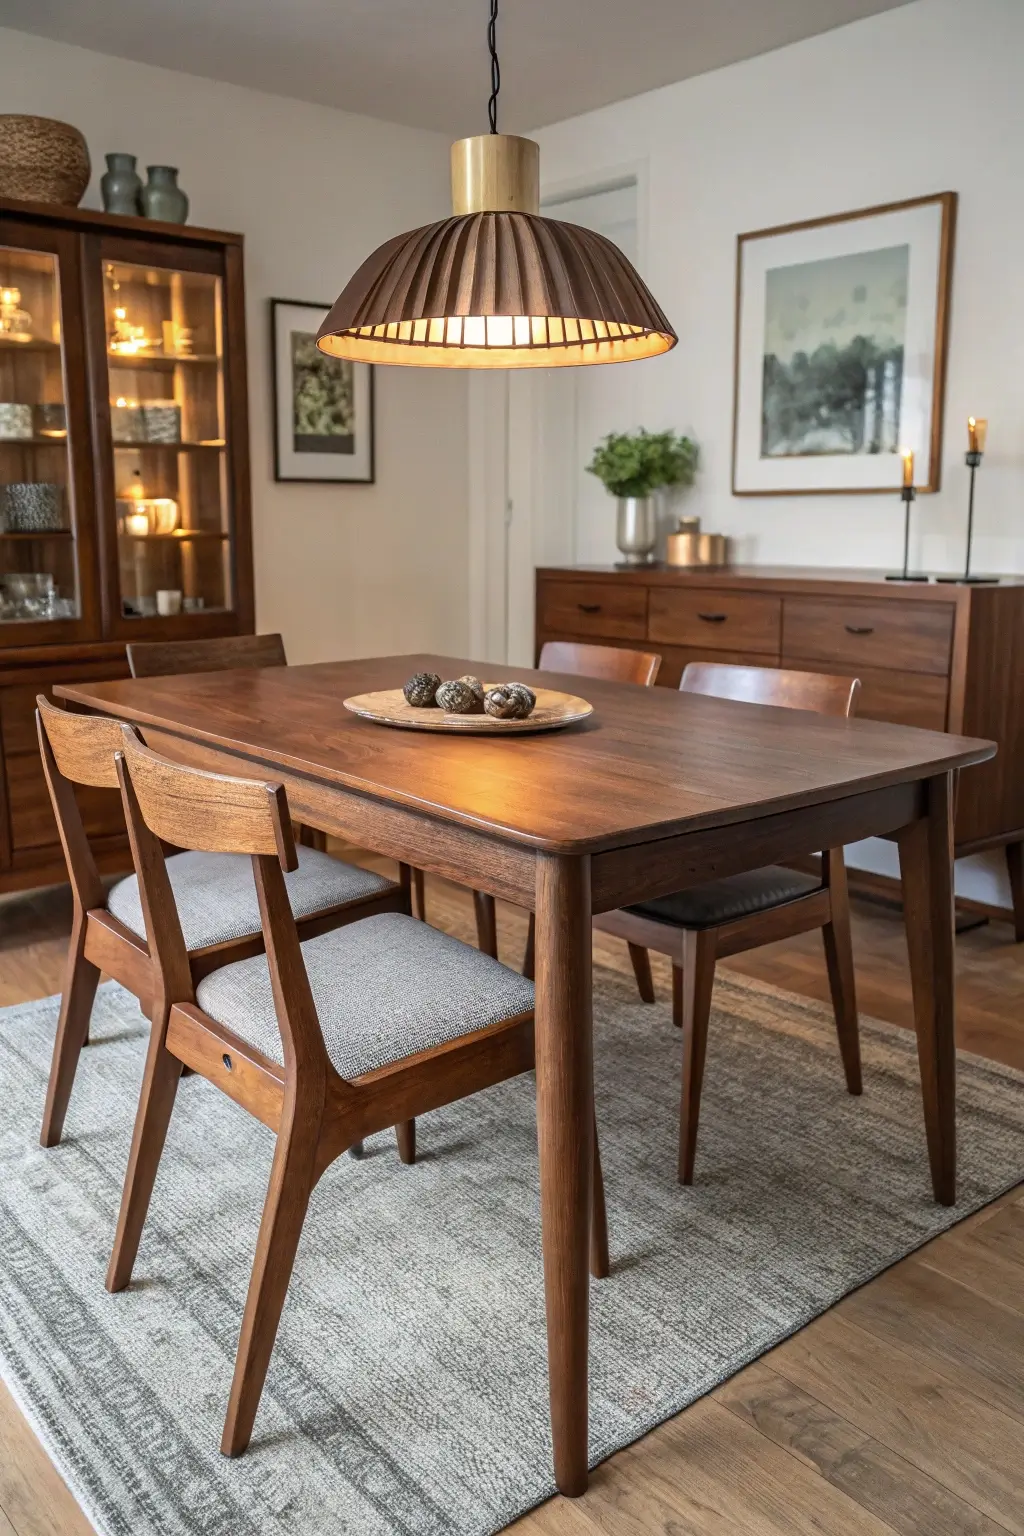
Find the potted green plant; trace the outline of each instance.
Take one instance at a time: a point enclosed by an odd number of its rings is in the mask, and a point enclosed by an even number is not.
[[[698,447],[692,440],[671,431],[652,433],[640,428],[635,434],[613,433],[606,436],[595,450],[587,470],[599,478],[611,495],[617,499],[617,544],[625,565],[652,564],[657,540],[657,518],[654,500],[655,494],[669,487],[692,484],[698,460]]]

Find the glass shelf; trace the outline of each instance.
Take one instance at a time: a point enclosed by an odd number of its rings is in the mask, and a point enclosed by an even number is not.
[[[0,245],[0,630],[9,623],[25,624],[79,618],[80,605],[73,497],[66,418],[65,362],[61,340],[60,278],[58,257],[51,252]]]
[[[105,267],[105,295],[121,614],[130,619],[230,610],[234,606],[224,370],[222,279],[209,273],[109,261]]]

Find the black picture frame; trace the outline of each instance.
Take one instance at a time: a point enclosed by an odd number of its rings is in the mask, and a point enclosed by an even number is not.
[[[282,339],[298,317],[295,312],[307,312],[307,331],[315,334],[332,305],[273,297],[269,302],[271,358],[272,420],[274,482],[282,483],[373,485],[376,477],[375,434],[375,365],[323,358],[328,367],[334,361],[353,370],[356,419],[354,426],[355,447],[353,453],[289,447],[288,440],[294,441],[290,373],[290,353],[282,345]]]

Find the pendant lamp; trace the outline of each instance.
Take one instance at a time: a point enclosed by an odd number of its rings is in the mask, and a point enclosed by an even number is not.
[[[539,213],[539,146],[535,141],[497,133],[497,98],[500,82],[495,36],[498,0],[492,0],[488,36],[491,59],[490,133],[457,141],[451,151],[453,216],[391,239],[370,255],[347,284],[318,333],[317,346],[325,353],[359,362],[470,368],[545,367],[626,361],[659,355],[674,346],[678,338],[655,299],[629,261],[611,241],[594,232]]]

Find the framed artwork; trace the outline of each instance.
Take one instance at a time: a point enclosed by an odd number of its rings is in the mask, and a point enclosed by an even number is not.
[[[276,481],[373,483],[374,479],[374,395],[373,366],[328,356],[316,348],[315,337],[331,306],[272,298],[271,307],[274,414],[274,477]]]
[[[938,490],[956,193],[947,193],[742,235],[738,239],[734,403],[733,492],[738,495],[892,492],[902,484],[902,450],[915,455],[915,482],[920,491]]]

